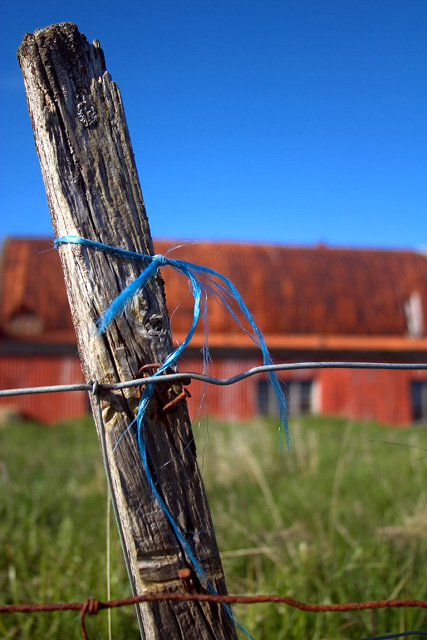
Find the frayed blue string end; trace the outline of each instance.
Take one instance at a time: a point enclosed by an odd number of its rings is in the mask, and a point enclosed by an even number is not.
[[[75,236],[65,236],[54,240],[55,247],[65,243],[77,244],[123,257],[140,260],[148,263],[140,275],[123,290],[105,311],[97,325],[98,333],[104,333],[115,317],[123,312],[130,301],[146,284],[151,277],[155,276],[160,267],[168,265],[188,278],[190,288],[194,299],[193,320],[185,339],[174,351],[170,353],[153,376],[159,376],[169,367],[175,363],[192,338],[201,313],[204,330],[203,366],[205,374],[210,359],[208,345],[207,299],[210,294],[218,303],[222,304],[241,329],[248,335],[261,350],[264,365],[271,365],[272,361],[263,336],[237,289],[229,279],[209,268],[197,265],[181,260],[170,259],[160,255],[150,256],[113,247]],[[189,543],[179,529],[157,489],[149,469],[146,450],[143,425],[145,412],[154,390],[154,383],[146,385],[139,405],[136,419],[138,444],[145,472],[153,494],[165,514],[173,529],[176,536],[202,583],[211,594],[216,592],[193,553]],[[280,414],[279,435],[285,430],[287,446],[290,451],[290,440],[287,419],[285,396],[274,371],[267,374],[269,382],[276,396]],[[230,607],[223,605],[228,613],[248,638],[252,637],[234,615]],[[243,326],[231,305],[236,303],[249,327],[250,331]]]

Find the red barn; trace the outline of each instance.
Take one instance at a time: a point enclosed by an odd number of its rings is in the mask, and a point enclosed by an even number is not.
[[[425,322],[427,315],[427,258],[418,252],[281,246],[277,245],[201,242],[175,248],[169,256],[213,268],[233,281],[263,332],[275,362],[355,361],[423,363],[427,361],[427,342]],[[2,250],[0,276],[0,388],[81,382],[82,378],[59,258],[51,240],[13,238],[5,241]],[[280,373],[280,377],[286,384],[290,415],[312,412],[375,420],[387,424],[405,425],[415,421],[427,422],[427,371],[312,369]],[[220,305],[209,302],[209,341],[213,376],[225,378],[262,363],[258,349]],[[258,375],[229,387],[207,387],[205,413],[229,420],[242,419],[276,412],[275,402],[265,377]],[[23,415],[44,422],[81,415],[88,410],[87,396],[81,392],[0,398],[0,406],[12,406]],[[167,267],[162,272],[166,285],[166,296],[175,338],[179,341],[184,338],[192,321],[192,300],[186,279]],[[180,365],[181,370],[201,371],[203,332],[200,325]],[[200,409],[204,388],[202,384],[192,381],[189,407],[193,416]],[[165,241],[155,241],[157,253],[166,253],[173,243]]]

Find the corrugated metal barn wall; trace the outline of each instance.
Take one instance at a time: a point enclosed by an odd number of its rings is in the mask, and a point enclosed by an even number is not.
[[[192,419],[200,415],[210,415],[220,419],[230,421],[250,419],[257,414],[255,386],[255,378],[251,378],[228,386],[219,386],[208,384],[193,380],[188,388],[192,396],[187,401],[190,414]],[[260,365],[259,359],[215,358],[208,374],[219,378],[228,378],[238,374],[247,369]],[[185,358],[184,362],[180,363],[180,371],[202,372],[201,358]]]
[[[279,377],[288,382],[292,394],[292,381],[308,381],[312,383],[312,409],[314,413],[346,417],[350,419],[371,420],[390,425],[410,425],[413,421],[411,402],[411,383],[415,381],[427,382],[427,371],[327,369],[311,369],[279,372]],[[193,380],[189,388],[192,397],[187,400],[192,419],[201,413],[229,421],[250,419],[259,414],[259,384],[266,376],[257,375],[228,387],[206,385]],[[214,359],[213,376],[220,378],[227,378],[262,363],[256,359],[226,359]],[[179,368],[184,371],[201,371],[199,359],[187,358]]]
[[[370,370],[331,369],[329,370],[320,370],[317,375],[321,389],[321,414],[338,415],[361,420],[375,420],[381,423],[391,425],[410,425],[413,421],[413,409],[411,403],[411,384],[416,381],[427,382],[427,371]]]
[[[1,359],[0,376],[0,389],[7,389],[62,384],[83,383],[83,376],[80,366],[79,359],[74,356],[55,355],[49,356],[14,356],[3,355]],[[48,424],[64,419],[80,417],[88,412],[88,397],[86,392],[62,392],[49,394],[12,396],[0,398],[0,407],[12,407],[22,416],[33,420]]]

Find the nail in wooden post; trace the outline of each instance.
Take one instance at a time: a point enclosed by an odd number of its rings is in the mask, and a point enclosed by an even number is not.
[[[56,236],[72,234],[129,250],[150,254],[154,252],[120,94],[106,69],[103,52],[97,40],[90,44],[73,23],[60,23],[26,34],[18,50],[18,57],[24,78],[27,100],[54,230]],[[141,264],[112,255],[74,245],[62,245],[59,249],[85,380],[108,383],[134,379],[143,364],[163,362],[173,348],[161,277],[151,280],[122,316],[117,318],[103,337],[95,334],[94,323],[109,304],[141,270]],[[135,416],[138,401],[133,390],[101,394],[101,420],[95,395],[91,399],[99,438],[104,450],[104,461],[111,488],[126,564],[134,594],[170,590],[185,590],[178,571],[189,564],[163,511],[155,500],[144,474],[134,433],[131,429],[113,452],[114,447]],[[162,498],[181,531],[194,541],[194,553],[216,590],[225,594],[224,578],[206,497],[197,463],[191,427],[185,402],[176,403],[166,412],[160,410],[182,391],[181,385],[158,384],[145,417],[145,430],[150,469]],[[158,603],[137,605],[142,638],[147,639],[236,639],[235,628],[224,609],[215,603]]]

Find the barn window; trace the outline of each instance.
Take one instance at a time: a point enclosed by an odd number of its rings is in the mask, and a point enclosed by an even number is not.
[[[427,422],[427,381],[411,381],[411,400],[412,420],[415,422]]]
[[[280,382],[286,398],[288,413],[289,416],[297,416],[303,414],[312,413],[314,410],[314,380],[282,380],[281,378]],[[257,393],[258,413],[261,415],[277,415],[278,409],[275,393],[270,386],[267,380],[258,381]]]

